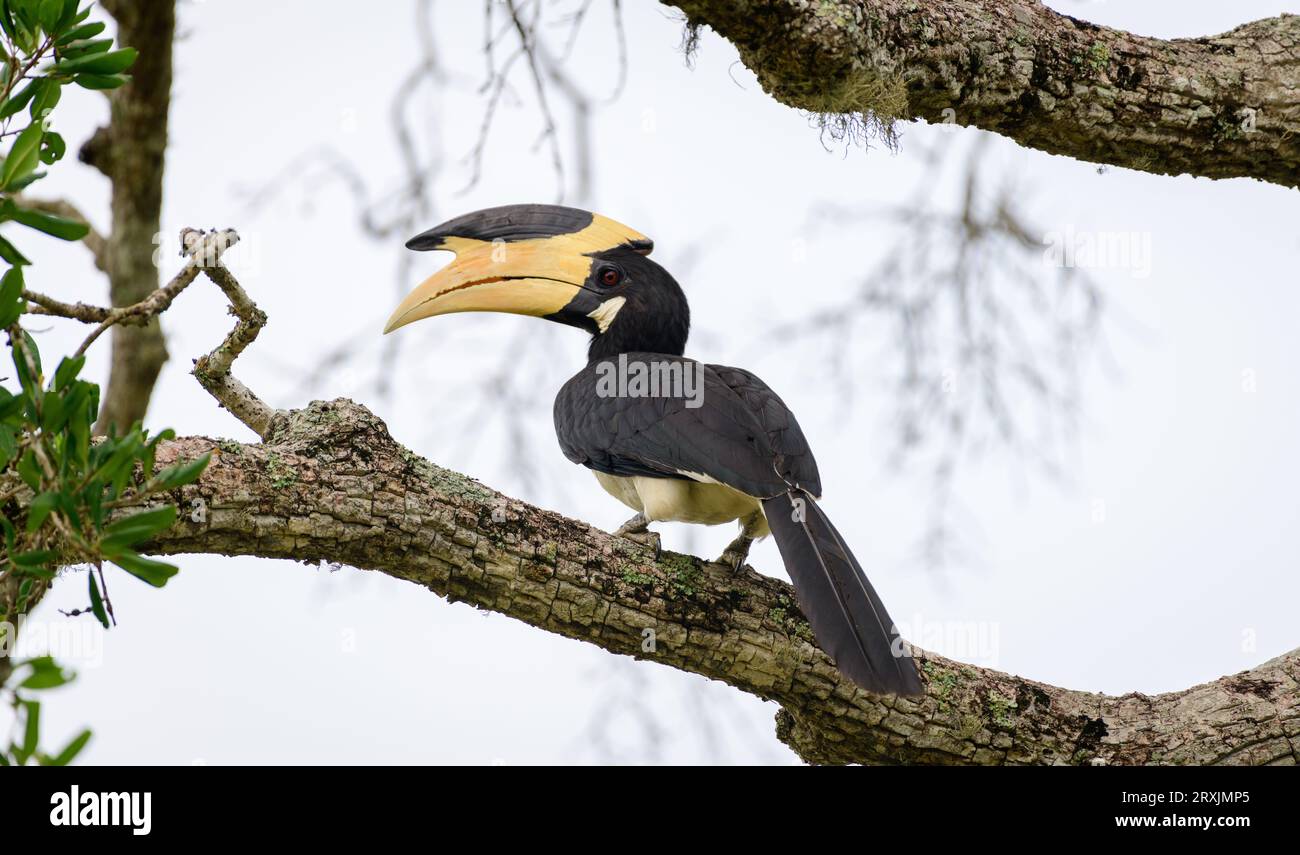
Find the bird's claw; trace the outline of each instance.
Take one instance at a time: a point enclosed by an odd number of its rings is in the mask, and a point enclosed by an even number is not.
[[[661,539],[659,533],[652,531],[648,529],[648,521],[643,515],[639,514],[615,530],[614,535],[630,540],[653,550],[655,561],[659,560],[661,553]]]
[[[713,563],[728,567],[734,571],[738,571],[743,567],[753,540],[742,535],[732,542],[718,559]]]
[[[661,538],[659,533],[653,531],[645,530],[641,532],[626,533],[622,535],[625,538],[633,541],[645,547],[652,549],[654,554],[654,560],[658,561],[661,555]]]
[[[613,536],[629,537],[647,532],[648,521],[643,514],[638,514],[626,522],[613,532]]]

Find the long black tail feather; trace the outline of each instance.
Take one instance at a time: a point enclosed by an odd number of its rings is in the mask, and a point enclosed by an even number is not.
[[[874,693],[913,696],[924,694],[917,670],[894,624],[861,567],[829,519],[806,491],[797,489],[763,501],[764,511],[802,608],[820,645],[835,661],[839,670],[856,684]]]

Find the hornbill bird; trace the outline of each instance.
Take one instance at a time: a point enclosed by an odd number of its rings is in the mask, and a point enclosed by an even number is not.
[[[602,488],[638,513],[616,533],[646,539],[649,521],[680,521],[710,525],[739,520],[741,532],[720,560],[739,568],[753,539],[772,533],[817,641],[853,683],[878,694],[919,695],[923,690],[910,652],[842,536],[818,505],[821,486],[815,459],[792,412],[762,380],[744,369],[696,362],[684,356],[689,326],[689,306],[681,287],[666,270],[648,258],[653,241],[622,224],[591,212],[553,205],[528,204],[490,208],[458,217],[413,237],[405,246],[414,250],[451,250],[456,258],[417,287],[393,312],[385,333],[420,319],[457,312],[491,311],[530,315],[576,327],[591,334],[587,365],[562,387],[554,404],[554,421],[562,451],[570,460],[592,469]],[[639,368],[644,382],[610,383],[612,366],[626,373]],[[645,376],[656,371],[671,382],[646,385]]]

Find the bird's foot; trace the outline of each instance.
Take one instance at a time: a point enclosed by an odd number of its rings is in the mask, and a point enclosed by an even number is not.
[[[648,529],[648,521],[643,514],[637,514],[615,531],[614,535],[628,539],[653,550],[655,561],[659,560],[661,553],[661,539],[659,533],[652,531]]]
[[[713,563],[727,566],[736,571],[740,570],[748,555],[753,539],[741,534],[730,544],[719,558]]]
[[[644,533],[648,532],[648,520],[642,513],[638,513],[613,532],[614,536],[619,536],[626,537],[630,535]]]

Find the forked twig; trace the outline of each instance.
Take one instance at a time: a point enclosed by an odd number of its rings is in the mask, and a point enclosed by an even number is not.
[[[210,353],[196,359],[193,374],[202,386],[228,411],[264,439],[270,435],[277,413],[230,373],[233,362],[256,337],[267,320],[266,314],[258,308],[221,260],[223,253],[240,240],[234,229],[204,231],[188,228],[181,231],[182,255],[188,259],[184,267],[169,282],[140,301],[129,306],[112,308],[79,303],[66,303],[36,292],[24,291],[30,313],[65,318],[96,325],[74,354],[80,357],[106,329],[119,324],[139,326],[169,308],[173,301],[202,272],[221,289],[229,301],[238,322],[221,344]]]

